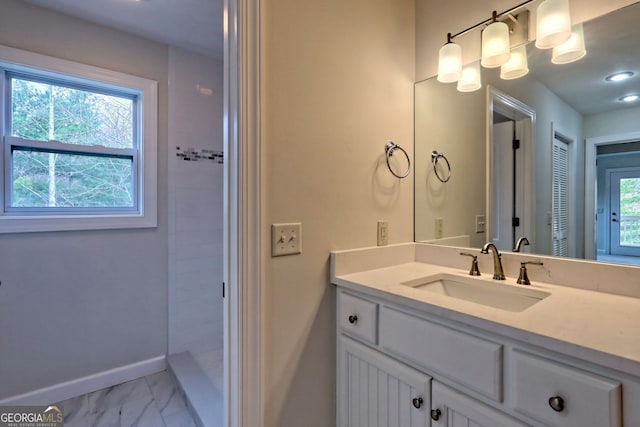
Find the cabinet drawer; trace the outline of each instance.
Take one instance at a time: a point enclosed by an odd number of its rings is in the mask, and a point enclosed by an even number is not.
[[[380,344],[387,352],[398,355],[431,372],[439,373],[464,386],[497,401],[502,401],[502,345],[482,339],[438,325],[423,319],[397,311],[383,305],[380,310],[380,327],[379,338]]]
[[[620,383],[597,376],[593,374],[518,351],[513,351],[511,355],[513,359],[513,380],[514,406],[515,410],[532,417],[547,425],[555,427],[583,427],[587,426],[608,427],[621,427],[621,387]]]
[[[348,334],[361,339],[374,345],[377,343],[378,305],[375,303],[341,292],[340,291],[338,301],[338,325],[342,331]]]

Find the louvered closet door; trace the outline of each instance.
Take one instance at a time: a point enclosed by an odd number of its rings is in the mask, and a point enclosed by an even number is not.
[[[553,146],[553,177],[552,224],[552,255],[559,256],[568,256],[568,214],[569,204],[568,200],[569,194],[569,148],[568,144],[555,138]]]
[[[338,394],[338,426],[345,427],[428,427],[430,420],[429,415],[431,398],[430,391],[430,377],[348,338],[340,337],[338,352],[339,357],[338,364],[339,375]]]

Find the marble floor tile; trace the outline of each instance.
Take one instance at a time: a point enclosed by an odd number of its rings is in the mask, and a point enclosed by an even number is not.
[[[104,411],[101,410],[92,414],[94,427],[165,427],[165,424],[153,400],[140,399],[135,401],[127,402],[119,407],[108,408]]]
[[[121,406],[126,402],[129,402],[142,399],[146,401],[152,401],[153,397],[145,378],[141,378],[127,382],[111,387],[88,394],[89,408],[92,413],[104,411],[109,408]]]
[[[188,409],[187,404],[181,392],[175,382],[170,373],[166,371],[165,371],[145,377],[146,379],[156,404],[161,414],[164,418],[175,413],[184,411]]]
[[[191,414],[188,410],[183,410],[185,411],[178,412],[167,416],[163,418],[166,426],[169,427],[195,427],[197,426]]]
[[[88,399],[88,395],[84,395],[73,398],[57,403],[62,408],[64,416],[64,422],[67,427],[83,427],[90,425],[86,422],[90,417],[90,413]]]
[[[58,403],[63,407],[65,427],[196,427],[195,423],[183,397],[170,373],[164,371],[159,373],[70,399]]]

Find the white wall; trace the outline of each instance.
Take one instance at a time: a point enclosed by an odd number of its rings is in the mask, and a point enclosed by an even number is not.
[[[494,80],[494,84],[497,88],[533,108],[536,112],[536,121],[534,129],[533,164],[535,183],[534,207],[535,211],[534,237],[530,237],[532,253],[551,253],[551,228],[547,220],[552,208],[552,171],[552,130],[558,132],[573,141],[570,150],[570,184],[569,217],[573,219],[570,223],[569,237],[570,256],[575,257],[583,257],[584,240],[583,236],[584,224],[584,141],[582,116],[543,85],[531,78],[525,77],[516,81]]]
[[[155,80],[159,82],[158,199],[159,226],[153,229],[15,234],[0,234],[0,398],[6,397],[165,354],[167,346],[166,330],[167,314],[167,129],[167,47],[32,6],[22,1],[0,0],[0,44],[128,73]]]
[[[222,105],[223,69],[220,61],[171,47],[169,53],[169,119],[168,123],[169,145],[168,155],[169,179],[169,354],[189,351],[198,359],[203,361],[212,359],[212,352],[220,353],[223,344],[222,291],[222,262],[223,164],[210,160],[186,161],[176,155],[186,149],[222,151]],[[206,364],[205,369],[210,373],[212,367]]]
[[[376,245],[376,220],[389,220],[390,243],[412,241],[413,219],[413,177],[402,180],[392,177],[384,162],[384,145],[389,138],[413,153],[414,13],[414,0],[374,0],[300,2],[296,0],[275,0],[262,3],[262,106],[261,110],[263,158],[264,282],[264,364],[265,425],[269,427],[335,426],[335,291],[329,284],[329,251],[334,250]],[[303,225],[303,254],[270,258],[269,223],[300,221]]]
[[[609,112],[586,116],[584,122],[584,130],[585,138],[589,138],[613,135],[636,132],[640,131],[640,107],[636,108],[624,108]]]

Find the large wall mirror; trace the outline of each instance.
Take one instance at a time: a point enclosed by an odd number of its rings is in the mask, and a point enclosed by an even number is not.
[[[551,51],[528,47],[529,74],[516,80],[501,80],[498,69],[482,69],[482,88],[474,92],[458,92],[455,83],[443,84],[433,78],[416,83],[415,91],[415,242],[480,248],[486,241],[493,241],[501,251],[511,251],[518,237],[526,236],[531,245],[521,247],[522,252],[640,265],[640,30],[640,2],[584,23],[584,32],[587,55],[578,61],[561,65],[551,64]],[[606,80],[615,72],[634,72],[627,80]]]

